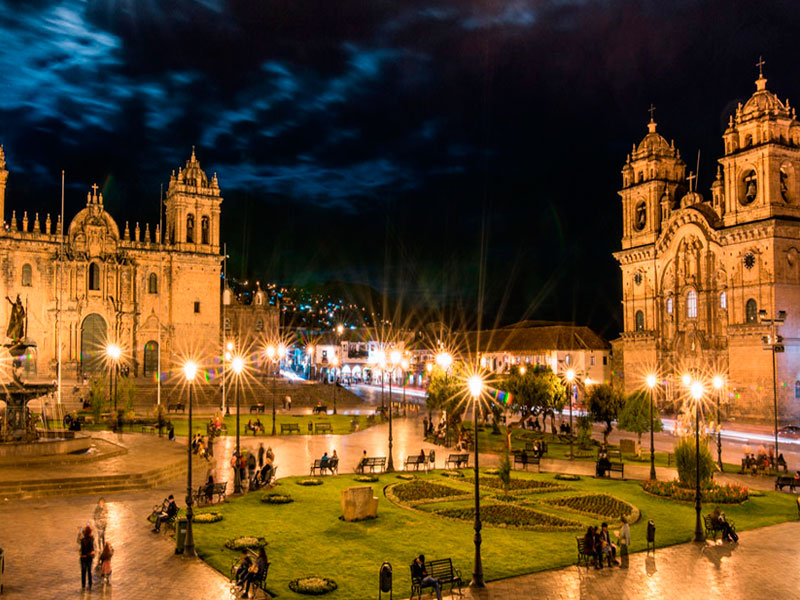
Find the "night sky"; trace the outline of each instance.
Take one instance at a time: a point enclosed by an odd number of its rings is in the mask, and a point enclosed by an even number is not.
[[[755,63],[763,54],[768,88],[800,105],[799,51],[800,2],[686,1],[380,0],[147,1],[93,2],[37,0],[0,4],[0,132],[10,171],[5,218],[12,209],[58,213],[60,169],[66,169],[68,216],[83,206],[90,183],[103,184],[107,207],[123,227],[126,220],[158,222],[159,187],[188,157],[194,144],[203,168],[218,175],[223,194],[223,237],[229,247],[231,274],[284,283],[338,281],[368,283],[407,306],[454,306],[475,312],[483,263],[486,324],[523,319],[575,319],[612,338],[620,328],[620,276],[611,252],[619,248],[621,167],[632,145],[645,135],[649,103],[655,103],[659,131],[675,141],[692,171],[700,148],[700,190],[708,197],[728,113],[754,91]]]

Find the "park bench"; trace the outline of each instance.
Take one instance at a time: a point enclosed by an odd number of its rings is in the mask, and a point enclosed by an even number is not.
[[[169,529],[174,529],[178,514],[177,512],[176,514],[162,521],[162,531],[166,532]],[[163,504],[158,504],[154,506],[152,513],[153,523],[155,525],[155,518],[161,513]]]
[[[324,465],[322,459],[315,459],[310,469],[310,475],[314,475],[316,471],[320,475],[324,475],[326,470],[329,474],[338,473],[338,458],[329,458],[324,461]]]
[[[264,414],[265,412],[265,405],[262,403],[256,403],[251,405],[250,404],[249,410],[250,414],[259,413]]]
[[[332,433],[332,427],[331,423],[327,422],[321,422],[315,424],[315,433]]]
[[[445,468],[450,468],[449,465],[452,464],[456,468],[467,467],[469,460],[469,454],[450,454],[447,459],[445,463]]]
[[[313,414],[327,414],[327,406],[325,405],[318,405],[313,408]]]
[[[301,433],[301,431],[298,423],[281,423],[281,434],[287,433],[291,433],[295,432],[299,434]]]
[[[218,502],[225,501],[227,489],[227,482],[218,482],[213,484],[213,488],[211,493],[212,503],[215,496]],[[207,499],[206,491],[206,485],[198,487],[198,488],[194,495],[195,501],[197,502],[198,506],[204,503]]]
[[[705,530],[705,537],[716,541],[717,533],[723,533],[723,528],[717,523],[715,523],[710,515],[703,515],[704,526]],[[725,519],[727,523],[731,529],[735,534],[735,525],[733,521]]]
[[[144,433],[155,434],[156,432],[156,427],[151,425],[142,425],[141,428],[141,432]]]
[[[514,454],[514,468],[518,465],[522,465],[526,471],[528,465],[533,465],[537,466],[537,471],[541,472],[540,471],[540,457],[536,456],[526,456],[524,457],[520,454]]]
[[[459,596],[462,595],[461,588],[462,582],[460,570],[454,569],[451,558],[426,561],[424,567],[427,573],[432,577],[439,580],[442,587],[446,585],[450,585],[450,595],[452,596],[454,587],[457,586]],[[413,568],[412,571],[412,592],[411,596],[413,600],[415,595],[421,599],[423,589],[421,579],[413,576]]]
[[[378,472],[382,472],[385,468],[386,461],[386,457],[367,457],[359,464],[360,472],[364,473],[368,468],[370,473],[374,473],[377,468]]]
[[[616,472],[620,474],[620,479],[624,479],[624,463],[620,462],[611,462],[608,468],[602,476],[602,477],[612,479],[612,474]],[[601,477],[599,474],[599,468],[598,470],[599,463],[596,463],[596,476]]]
[[[775,482],[775,489],[782,491],[784,486],[788,486],[791,492],[795,492],[795,487],[800,485],[800,480],[792,476],[778,476]]]
[[[168,412],[184,412],[185,408],[184,409],[184,404],[181,402],[174,402],[168,404],[167,409]]]
[[[584,543],[584,538],[576,536],[577,550],[577,566],[580,566],[583,561],[589,569],[590,563],[594,561],[595,557],[593,553],[586,553]]]
[[[268,561],[264,571],[258,579],[255,579],[251,585],[255,586],[255,589],[259,589],[264,593],[265,598],[269,599],[273,598],[273,592],[267,591],[266,584],[269,568],[271,563]],[[230,578],[232,582],[235,582],[237,571],[240,559],[236,558],[231,565],[230,571],[231,575]],[[248,549],[248,554],[253,564],[256,564],[258,553],[254,550]],[[236,590],[232,590],[234,596],[238,596],[238,594]]]
[[[420,466],[422,466],[424,470],[428,460],[427,456],[421,455],[413,455],[407,457],[405,461],[404,466],[405,470],[410,470],[409,467],[413,466],[415,471],[418,471]]]

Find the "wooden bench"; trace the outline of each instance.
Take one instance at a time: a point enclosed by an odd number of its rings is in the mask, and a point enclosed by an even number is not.
[[[156,427],[151,425],[142,425],[141,428],[141,432],[144,433],[155,434],[156,432]]]
[[[540,472],[540,458],[537,456],[526,456],[524,457],[520,454],[515,454],[514,459],[513,466],[522,465],[526,471],[528,465],[533,465],[537,466],[537,471]]]
[[[270,564],[269,559],[264,571],[259,578],[253,580],[252,584],[256,589],[260,589],[264,593],[265,598],[269,599],[273,598],[273,593],[267,590],[266,585]],[[235,582],[237,569],[239,564],[240,559],[238,556],[231,565],[230,571],[231,575],[230,578],[232,582]],[[255,550],[249,549],[247,550],[249,557],[254,565],[257,563],[258,554]]]
[[[325,405],[318,405],[313,408],[313,414],[327,414],[327,406]]]
[[[459,596],[462,595],[461,588],[462,582],[460,570],[454,569],[451,558],[426,561],[424,564],[425,569],[429,576],[439,580],[442,587],[446,585],[450,585],[450,595],[452,596],[454,587],[457,586]],[[423,587],[421,579],[413,576],[413,567],[412,570],[412,589],[411,598],[413,599],[415,595],[421,599]]]
[[[451,468],[447,465],[453,464],[455,468],[468,467],[469,459],[469,454],[450,454],[447,459],[445,463],[445,468]]]
[[[725,530],[712,520],[711,515],[703,515],[704,526],[705,530],[705,537],[716,541],[717,533],[723,533]],[[727,523],[731,529],[735,534],[735,525],[733,521],[725,519]]]
[[[210,495],[212,499],[212,503],[215,496],[218,502],[222,502],[226,499],[227,486],[227,482],[218,482],[214,483],[212,491]],[[195,500],[199,506],[207,501],[206,486],[202,484],[197,490],[194,495]]]
[[[777,476],[775,483],[775,489],[782,491],[784,487],[788,486],[791,492],[795,491],[796,486],[800,486],[800,479],[796,479],[792,476]]]
[[[593,553],[586,553],[584,543],[584,538],[576,536],[577,550],[577,566],[580,566],[583,561],[589,569],[590,563],[594,561],[595,557]]]
[[[612,478],[612,474],[616,472],[620,474],[620,478],[624,480],[624,463],[618,462],[611,462],[608,468],[602,476],[599,473],[598,465],[596,462],[596,477]]]
[[[332,433],[332,427],[331,423],[327,422],[322,422],[318,423],[315,423],[315,433],[321,433],[323,432],[328,433]]]
[[[250,405],[249,410],[250,414],[259,413],[264,414],[265,412],[265,405],[262,403],[258,403]]]
[[[410,469],[409,467],[413,466],[415,471],[418,471],[420,466],[424,468],[426,467],[428,460],[428,456],[417,455],[413,455],[407,457],[404,463],[404,469],[408,471]]]
[[[291,433],[295,432],[299,434],[301,433],[301,431],[298,423],[282,423],[280,427],[281,427],[280,433],[282,434],[287,433]]]
[[[173,403],[169,403],[167,407],[167,411],[170,412],[184,412],[185,410],[184,404],[181,402],[175,402]]]
[[[310,469],[310,475],[314,475],[316,471],[322,476],[326,470],[329,474],[338,473],[338,458],[329,458],[324,461],[324,466],[322,459],[315,459]]]
[[[367,457],[360,463],[359,467],[363,474],[368,468],[370,473],[374,473],[376,468],[380,473],[385,469],[386,457]]]

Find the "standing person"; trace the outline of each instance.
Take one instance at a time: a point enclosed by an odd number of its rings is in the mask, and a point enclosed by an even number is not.
[[[99,559],[101,565],[100,572],[102,578],[105,584],[111,585],[110,580],[112,572],[111,563],[111,559],[114,553],[113,547],[109,542],[105,542],[101,553]]]
[[[264,460],[265,450],[262,443],[259,444],[258,453],[258,466],[259,468],[263,467],[264,463]]]
[[[248,453],[247,464],[249,479],[255,477],[257,470],[257,463],[255,455],[252,453]]]
[[[630,528],[627,518],[624,515],[620,517],[621,527],[617,534],[621,560],[623,568],[627,568],[628,564],[628,557],[629,547],[631,543]]]
[[[86,588],[88,578],[88,587],[90,591],[92,587],[92,575],[91,571],[95,550],[94,546],[95,542],[91,527],[91,525],[87,522],[84,528],[79,527],[77,541],[79,545],[81,572],[81,581],[82,589]]]
[[[423,419],[423,436],[425,439],[428,435],[428,419],[426,415]]]
[[[108,521],[108,512],[103,496],[98,501],[93,514],[94,525],[97,536],[98,549],[101,551],[105,543],[105,533]]]
[[[291,412],[291,408],[292,402],[291,396],[286,396],[287,406],[287,410]],[[291,384],[291,379],[289,381]]]
[[[425,568],[424,564],[425,558],[421,553],[414,561],[411,566],[412,577],[420,580],[420,585],[422,588],[427,587],[432,587],[435,589],[437,600],[442,600],[441,591],[441,585],[439,580],[430,576]]]

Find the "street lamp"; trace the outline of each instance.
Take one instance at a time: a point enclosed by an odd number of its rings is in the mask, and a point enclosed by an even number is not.
[[[384,350],[380,350],[374,353],[374,361],[379,368],[381,372],[380,376],[381,382],[381,406],[382,414],[386,413],[385,412],[384,389],[384,373],[386,365],[386,356]]]
[[[244,359],[240,356],[234,356],[231,362],[231,368],[236,376],[235,381],[236,423],[236,458],[237,464],[234,468],[234,493],[239,494],[242,492],[240,472],[238,465],[240,457],[240,395],[239,391],[240,387],[240,376],[244,366]]]
[[[273,379],[272,402],[272,436],[276,435],[276,382],[280,367],[280,362],[285,355],[286,351],[284,344],[278,344],[278,346],[269,345],[266,350],[267,357],[272,362],[273,368]],[[313,351],[311,346],[309,346],[309,355]]]
[[[409,367],[409,362],[407,358],[403,358],[401,362],[402,384],[402,401],[404,409],[404,417],[407,417],[406,388],[407,380],[407,374]]]
[[[767,314],[765,310],[759,310],[759,318],[761,323],[770,326],[770,335],[762,338],[764,342],[764,350],[769,350],[772,354],[773,388],[774,414],[775,462],[776,467],[779,454],[778,431],[778,413],[777,390],[777,376],[776,353],[780,352],[784,352],[783,337],[777,334],[776,326],[781,325],[785,322],[786,316],[786,311],[780,310],[777,316],[771,319],[767,318]]]
[[[436,361],[439,366],[444,370],[446,375],[449,369],[453,362],[453,358],[451,354],[443,351],[436,355]]]
[[[114,418],[117,419],[117,390],[115,386],[115,381],[118,368],[118,362],[121,356],[121,348],[116,344],[107,344],[106,351],[107,355],[112,362],[111,365],[109,377],[109,388],[110,394],[113,398]]]
[[[387,472],[391,472],[394,470],[393,463],[393,413],[392,390],[392,382],[395,369],[402,357],[400,352],[394,349],[390,354],[390,363],[391,367],[389,381],[389,451]]]
[[[335,353],[331,360],[331,363],[334,369],[334,380],[333,385],[334,383],[333,394],[333,415],[337,414],[336,395],[336,389],[338,385],[337,382],[336,370],[338,366],[339,362],[338,356]]]
[[[570,426],[569,437],[570,444],[569,455],[569,459],[573,461],[573,437],[572,433],[573,429],[573,410],[572,406],[573,390],[573,381],[577,378],[574,369],[570,368],[565,372],[565,378],[569,385],[568,401],[569,403],[569,422]]]
[[[702,398],[705,391],[703,385],[700,381],[693,381],[690,385],[690,393],[695,405],[695,426],[696,448],[696,475],[695,502],[696,520],[694,538],[694,542],[704,542],[705,540],[701,523],[701,498],[700,475],[700,445],[699,426],[700,404]]]
[[[650,398],[649,407],[650,437],[650,479],[655,481],[656,477],[654,451],[654,422],[653,418],[654,408],[654,396],[656,392],[657,376],[651,373],[646,378],[646,383],[650,391],[649,394]]]
[[[713,377],[712,383],[716,391],[717,433],[717,440],[718,464],[720,472],[724,472],[722,456],[721,427],[721,415],[720,406],[722,391],[724,384],[724,380],[722,376],[718,375]]]
[[[472,579],[470,587],[481,588],[485,587],[480,549],[482,540],[481,535],[480,503],[479,470],[478,429],[478,419],[477,412],[478,404],[485,388],[485,383],[480,375],[474,373],[467,381],[468,390],[472,398],[473,406],[474,448],[474,500],[475,504],[474,539],[474,561]]]
[[[227,402],[226,392],[227,374],[227,363],[231,362],[234,345],[232,341],[228,341],[225,346],[225,350],[223,354],[223,365],[222,388],[222,397],[223,409],[226,415],[230,415],[230,408]]]
[[[192,418],[193,414],[192,393],[193,384],[198,368],[197,364],[191,360],[187,360],[183,367],[184,374],[188,387],[188,423],[187,454],[188,460],[187,481],[186,512],[187,528],[184,549],[184,556],[196,556],[195,552],[192,525],[193,517],[192,478]]]
[[[314,350],[314,346],[312,345],[308,345],[306,349],[307,357],[308,355],[309,367],[309,380],[311,377],[311,373],[313,366]]]

